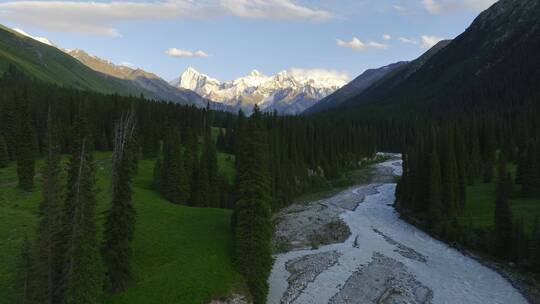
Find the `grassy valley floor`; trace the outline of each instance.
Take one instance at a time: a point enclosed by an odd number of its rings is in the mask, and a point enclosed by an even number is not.
[[[124,293],[106,298],[105,303],[127,303],[132,304],[171,303],[200,304],[217,297],[228,295],[233,290],[241,288],[243,279],[234,269],[232,263],[232,236],[230,228],[230,219],[231,211],[220,209],[203,209],[174,205],[161,198],[159,194],[151,189],[154,160],[140,160],[138,174],[133,182],[134,200],[137,216],[134,244],[133,268],[135,280],[130,288]],[[8,168],[0,169],[0,303],[16,303],[17,294],[15,282],[22,244],[25,237],[33,238],[37,217],[37,210],[41,197],[41,180],[38,174],[36,191],[25,193],[16,188],[16,166],[12,162]],[[96,153],[98,201],[98,219],[100,228],[104,218],[104,212],[110,204],[110,153]],[[229,174],[234,163],[231,156],[219,154],[220,167]],[[42,162],[38,161],[37,169],[42,166]]]

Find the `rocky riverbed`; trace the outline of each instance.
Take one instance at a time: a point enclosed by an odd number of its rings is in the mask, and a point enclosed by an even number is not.
[[[350,188],[330,198],[300,205],[294,205],[280,212],[275,218],[276,229],[274,241],[275,261],[270,280],[269,304],[299,303],[304,304],[330,303],[334,304],[405,303],[517,303],[528,303],[521,294],[498,273],[440,242],[401,220],[393,207],[395,188],[395,176],[401,175],[401,162],[397,155],[392,159],[375,166],[376,173],[371,183]]]

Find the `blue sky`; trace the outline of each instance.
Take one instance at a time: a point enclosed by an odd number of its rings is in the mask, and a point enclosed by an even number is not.
[[[2,1],[0,3],[0,22],[10,27],[21,29],[34,36],[46,37],[61,48],[78,48],[116,63],[129,63],[155,73],[168,80],[175,78],[189,66],[221,80],[230,80],[246,74],[255,69],[269,75],[291,68],[319,69],[353,78],[368,68],[380,67],[397,61],[414,59],[439,39],[454,38],[467,28],[479,12],[493,4],[495,0],[202,0],[122,0],[93,2],[87,1]]]

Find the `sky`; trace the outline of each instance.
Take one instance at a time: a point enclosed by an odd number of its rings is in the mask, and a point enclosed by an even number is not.
[[[155,73],[168,81],[178,77],[188,66],[223,81],[246,75],[255,69],[267,75],[273,75],[280,71],[293,69],[307,73],[321,73],[337,78],[352,79],[367,69],[416,58],[441,39],[451,39],[463,32],[480,12],[493,4],[497,0],[116,0],[86,1],[68,0],[39,1],[0,0],[0,23],[38,37],[45,37],[61,48],[78,48],[115,63],[133,66]]]

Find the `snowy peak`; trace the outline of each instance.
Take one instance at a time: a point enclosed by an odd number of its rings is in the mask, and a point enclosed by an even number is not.
[[[171,82],[174,87],[193,90],[205,98],[249,112],[255,104],[267,111],[277,111],[281,114],[296,114],[343,86],[347,83],[347,76],[333,71],[296,69],[284,70],[273,76],[267,76],[257,70],[253,70],[247,75],[228,82],[223,82],[199,72],[192,67],[188,67],[177,79]]]
[[[185,89],[188,89],[197,92],[204,89],[205,86],[211,85],[215,86],[219,86],[220,82],[219,81],[199,72],[190,66],[186,70],[179,78],[171,83],[173,86]]]

